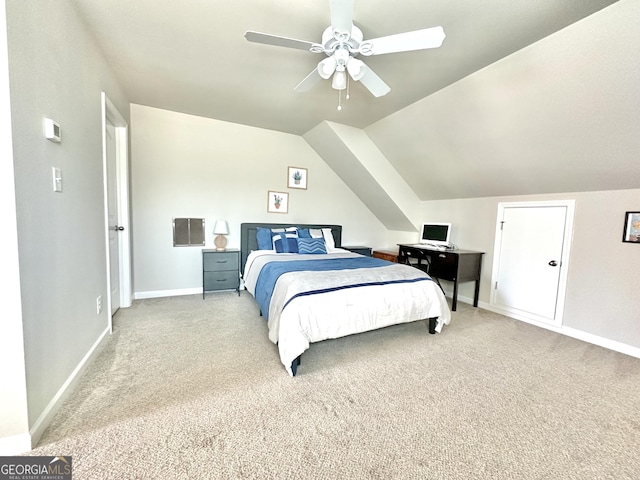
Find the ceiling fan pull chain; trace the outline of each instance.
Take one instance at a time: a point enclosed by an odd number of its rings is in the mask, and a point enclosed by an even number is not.
[[[346,97],[345,95],[346,100],[349,100],[350,96],[349,90],[350,86],[350,75],[346,75],[346,81],[347,79],[346,86]]]
[[[341,94],[342,90],[338,90],[338,105],[337,110],[340,111],[342,110],[341,99]]]

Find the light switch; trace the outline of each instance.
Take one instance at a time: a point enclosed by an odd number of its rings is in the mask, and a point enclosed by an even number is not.
[[[53,191],[56,192],[62,192],[62,174],[61,169],[54,167],[52,167],[53,179]]]

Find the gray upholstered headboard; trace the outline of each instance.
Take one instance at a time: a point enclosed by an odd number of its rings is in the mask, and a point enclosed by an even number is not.
[[[274,228],[285,228],[289,227],[308,228],[318,229],[325,228],[331,228],[336,247],[341,247],[341,243],[342,225],[301,224],[260,223],[241,223],[241,242],[240,246],[241,254],[241,263],[240,267],[242,275],[244,272],[244,267],[248,256],[251,251],[258,249],[257,239],[256,236],[258,227],[271,229]]]

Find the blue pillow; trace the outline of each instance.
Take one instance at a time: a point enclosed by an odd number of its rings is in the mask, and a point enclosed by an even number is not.
[[[298,253],[303,254],[325,254],[327,253],[325,245],[325,242],[323,238],[298,238],[297,241]]]
[[[275,249],[277,253],[298,253],[298,249],[297,240],[298,236],[297,234],[297,230],[293,229],[286,229],[289,231],[283,232],[276,232],[272,231],[273,248]]]
[[[303,228],[305,229],[298,229],[298,238],[312,238],[310,233],[309,229]]]
[[[271,230],[269,229],[257,227],[257,232],[256,236],[259,250],[273,250],[272,235]]]

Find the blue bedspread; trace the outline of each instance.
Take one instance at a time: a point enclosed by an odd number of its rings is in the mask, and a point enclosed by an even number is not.
[[[277,281],[280,276],[285,273],[297,271],[327,271],[383,267],[394,263],[371,257],[362,257],[346,258],[338,258],[322,260],[277,261],[271,262],[263,266],[257,280],[255,292],[255,298],[259,305],[262,314],[268,321],[269,307],[274,289]]]

